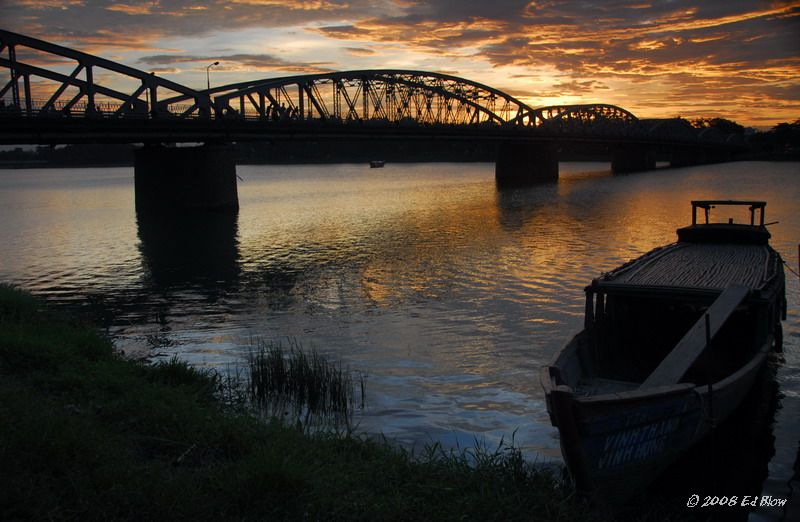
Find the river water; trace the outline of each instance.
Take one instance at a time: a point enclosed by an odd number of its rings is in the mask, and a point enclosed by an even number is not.
[[[766,199],[773,245],[796,272],[800,237],[800,164],[748,162],[665,170],[615,177],[604,163],[562,163],[559,182],[529,188],[497,190],[491,164],[388,164],[381,170],[358,164],[299,166],[238,166],[241,211],[236,215],[192,216],[184,220],[138,220],[134,209],[133,168],[0,170],[0,279],[92,316],[127,354],[156,358],[177,355],[193,364],[235,371],[254,342],[293,339],[367,374],[367,408],[358,418],[360,429],[411,444],[439,442],[446,447],[474,445],[476,437],[491,444],[512,438],[530,457],[543,461],[560,459],[557,433],[549,424],[538,379],[539,368],[582,326],[583,288],[597,275],[675,238],[675,229],[690,221],[690,199]],[[779,404],[771,478],[791,472],[800,436],[796,416],[800,399],[800,322],[798,278],[787,271],[789,316],[784,325],[786,353],[777,370]]]

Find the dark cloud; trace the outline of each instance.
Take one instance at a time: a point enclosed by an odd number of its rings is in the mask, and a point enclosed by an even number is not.
[[[344,50],[353,55],[358,56],[366,56],[375,55],[376,51],[367,48],[359,47],[345,47]]]
[[[352,25],[338,25],[336,26],[329,26],[323,27],[317,30],[317,31],[329,37],[346,39],[357,38],[371,35],[372,31],[362,28],[356,27]]]
[[[557,82],[553,84],[551,88],[534,92],[537,98],[567,98],[578,97],[593,101],[597,101],[594,97],[594,93],[599,92],[610,90],[610,87],[602,82],[591,80],[579,81]],[[532,93],[519,90],[515,90],[515,96],[521,97],[529,96]],[[509,92],[505,88],[503,92]]]
[[[165,54],[146,56],[139,58],[139,62],[146,65],[171,65],[185,63],[196,63],[204,68],[210,63],[220,62],[216,70],[234,70],[242,68],[259,71],[276,71],[274,70],[306,73],[325,72],[331,70],[328,62],[316,62],[312,63],[292,62],[267,54],[238,54],[204,56],[179,54]]]
[[[135,39],[137,47],[150,48],[155,39],[172,36],[201,36],[217,32],[237,29],[291,26],[350,18],[355,13],[360,14],[376,12],[375,3],[367,0],[160,0],[116,2],[109,0],[3,0],[0,4],[0,17],[4,26],[26,34],[34,34],[41,38],[76,45],[85,42],[93,43],[93,37],[103,30],[111,37],[101,43],[110,46],[115,46],[113,35]]]
[[[139,59],[139,62],[148,65],[157,65],[190,62],[197,62],[201,61],[205,62],[210,61],[215,61],[219,58],[213,57],[204,57],[188,55],[171,55],[163,54],[159,55],[145,56]]]
[[[150,68],[149,71],[154,73],[161,74],[178,74],[182,71],[178,68],[162,67],[156,67],[154,68]]]

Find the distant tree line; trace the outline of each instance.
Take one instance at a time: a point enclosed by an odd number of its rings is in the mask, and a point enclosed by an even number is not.
[[[745,127],[733,121],[722,118],[698,118],[690,121],[691,125],[698,129],[711,128],[715,128],[726,134],[732,134],[745,135],[747,131]]]
[[[79,144],[81,145],[51,146],[38,146],[34,148],[17,147],[13,149],[0,152],[0,165],[21,166],[33,166],[40,165],[68,167],[72,166],[103,165],[133,165],[135,145],[126,144]]]
[[[714,128],[725,134],[733,134],[743,136],[750,148],[748,158],[800,160],[800,119],[790,123],[780,123],[768,131],[758,131],[752,128],[747,128],[733,121],[722,118],[698,118],[689,122],[697,129]]]
[[[748,141],[756,155],[760,154],[775,159],[800,160],[800,118],[792,123],[780,123],[767,132],[763,132],[757,133],[750,137]]]

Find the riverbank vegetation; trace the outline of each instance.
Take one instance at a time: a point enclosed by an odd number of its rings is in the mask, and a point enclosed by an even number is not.
[[[295,340],[289,340],[287,349],[280,343],[266,343],[261,340],[248,357],[248,378],[246,384],[250,404],[265,418],[281,418],[285,422],[307,429],[351,429],[353,412],[357,408],[363,410],[365,403],[366,377],[359,371],[356,376],[339,362],[332,361],[313,348],[306,350]]]
[[[194,369],[176,360],[149,365],[124,359],[90,326],[59,315],[26,293],[0,286],[0,482],[0,519],[5,520],[284,520],[589,520],[593,515],[559,478],[526,462],[516,448],[476,449],[452,453],[433,445],[415,455],[383,442],[341,433],[305,433],[284,424],[260,421],[240,404],[221,401],[226,383],[214,372]]]

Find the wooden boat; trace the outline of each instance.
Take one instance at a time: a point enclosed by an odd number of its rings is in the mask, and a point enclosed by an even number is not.
[[[656,249],[596,279],[586,289],[585,327],[557,354],[552,363],[542,369],[541,379],[552,424],[559,429],[562,454],[577,487],[602,503],[619,504],[647,486],[680,455],[707,435],[714,425],[732,413],[747,394],[770,350],[782,348],[781,320],[786,318],[785,282],[781,257],[767,244],[770,236],[764,223],[765,201],[692,201],[692,225],[677,230],[678,242]],[[750,223],[709,223],[709,212],[717,206],[749,206]],[[697,210],[705,211],[705,223],[698,223]]]
[[[370,167],[373,168],[383,168],[385,164],[385,160],[373,160],[369,162]]]

